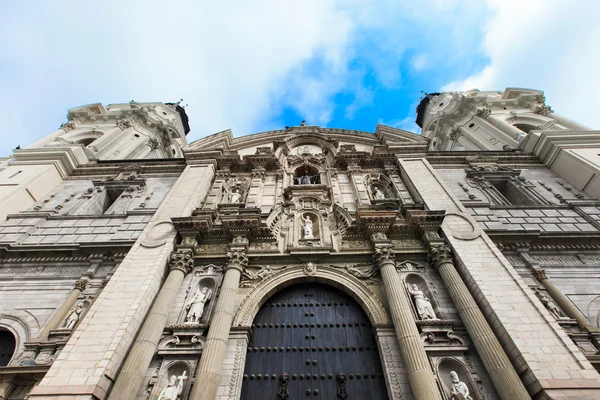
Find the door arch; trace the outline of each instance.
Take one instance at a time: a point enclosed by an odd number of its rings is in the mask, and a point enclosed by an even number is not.
[[[273,400],[307,398],[336,399],[388,399],[387,393],[377,346],[369,319],[359,304],[345,293],[328,285],[317,283],[301,283],[281,290],[263,304],[253,321],[243,379],[241,399]],[[281,374],[288,374],[287,384]],[[289,394],[286,398],[286,388]]]

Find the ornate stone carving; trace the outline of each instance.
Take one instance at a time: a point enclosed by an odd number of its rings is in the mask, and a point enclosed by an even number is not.
[[[193,267],[194,263],[192,253],[188,251],[185,252],[171,252],[170,257],[169,264],[171,269],[178,269],[182,271],[186,276]]]
[[[421,320],[437,319],[431,303],[429,298],[419,288],[417,284],[413,284],[407,288],[413,299],[418,315]]]
[[[76,308],[69,313],[67,317],[63,326],[65,328],[69,329],[73,329],[77,323],[80,319],[84,309],[84,307],[83,303],[79,303]]]
[[[469,390],[467,386],[464,382],[460,381],[458,375],[455,371],[451,371],[450,374],[452,381],[451,391],[450,395],[452,400],[472,400],[472,398],[469,394]]]
[[[227,263],[226,268],[237,268],[242,272],[246,267],[248,263],[248,259],[247,257],[246,250],[229,250],[226,254],[227,259]]]
[[[441,245],[432,247],[428,255],[430,263],[437,269],[441,264],[446,263],[453,263],[452,253],[450,247],[446,245]]]
[[[308,262],[309,263],[305,263],[304,266],[303,270],[305,275],[316,275],[317,268],[317,264],[316,263]]]
[[[60,129],[65,130],[63,131],[67,132],[71,131],[77,127],[77,125],[72,121],[67,121],[69,122],[63,123],[61,124]]]
[[[82,293],[86,289],[88,284],[87,280],[77,280],[75,283],[75,289],[81,291]]]
[[[168,385],[164,388],[162,390],[158,397],[158,400],[175,400],[179,399],[182,393],[183,389],[183,381],[187,380],[186,371],[184,371],[183,374],[178,377],[176,375],[172,375],[169,379]]]
[[[477,116],[482,118],[485,119],[492,113],[491,109],[487,108],[480,108],[482,109],[477,109],[476,114]]]
[[[118,121],[117,120],[116,126],[123,130],[133,126],[133,122],[129,119],[122,119]]]
[[[205,305],[209,302],[212,296],[212,290],[207,287],[203,287],[197,289],[195,293],[186,306],[187,314],[186,313],[185,324],[199,324],[204,312]]]
[[[551,113],[553,113],[553,111],[551,107],[547,105],[542,105],[544,106],[538,106],[534,109],[534,113],[544,116],[546,116]]]
[[[379,340],[381,346],[382,362],[385,369],[390,391],[390,398],[394,400],[402,399],[402,385],[398,376],[399,366],[395,360],[394,352],[391,346],[394,346],[393,341],[397,342],[395,336],[381,336]]]
[[[372,264],[363,265],[357,264],[346,264],[344,268],[348,271],[348,273],[364,281],[368,284],[375,284],[381,281],[378,275],[378,269]]]
[[[405,262],[395,264],[398,271],[405,272],[412,271],[423,272],[427,269],[424,267],[426,266],[421,263],[414,262],[410,261],[403,261]]]
[[[553,317],[557,319],[566,318],[565,314],[561,311],[546,293],[542,292],[537,292],[536,294],[542,303],[545,307],[551,313]]]
[[[237,399],[240,388],[240,377],[243,372],[242,370],[244,367],[244,356],[246,349],[246,341],[242,339],[238,339],[236,342],[236,347],[232,373],[229,388],[228,398],[231,400]]]
[[[379,268],[383,265],[387,263],[395,263],[395,254],[394,247],[390,245],[385,246],[381,246],[376,248],[374,252],[373,257],[375,265]]]
[[[534,269],[532,275],[533,273],[534,278],[540,282],[541,283],[543,279],[548,279],[544,269]]]
[[[285,267],[272,268],[272,267],[268,265],[259,268],[257,271],[255,267],[247,267],[242,273],[240,287],[254,287],[267,278],[275,274]]]

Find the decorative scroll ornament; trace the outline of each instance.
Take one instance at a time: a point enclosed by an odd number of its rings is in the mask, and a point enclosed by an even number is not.
[[[193,267],[194,265],[193,257],[191,252],[171,252],[169,262],[171,270],[177,269],[181,270],[185,274],[187,275]]]
[[[226,268],[235,268],[242,271],[246,268],[248,263],[248,259],[246,254],[246,250],[229,250],[226,255],[227,259],[228,259]]]
[[[341,399],[346,399],[349,395],[348,391],[346,387],[346,382],[347,378],[345,374],[340,372],[336,374],[337,393],[337,397]]]
[[[453,263],[452,253],[450,248],[446,245],[441,245],[432,247],[428,256],[431,264],[437,269],[441,264],[446,263]]]
[[[290,394],[288,386],[289,384],[289,380],[290,378],[288,373],[281,373],[279,377],[279,387],[278,394],[279,398],[285,400],[285,399],[289,399]]]
[[[394,246],[390,245],[385,246],[377,247],[374,252],[373,256],[374,262],[377,267],[381,267],[383,264],[390,263],[395,263],[395,255]]]
[[[254,287],[260,283],[260,282],[277,273],[284,267],[276,267],[274,268],[268,265],[259,268],[258,270],[254,267],[246,267],[242,273],[242,275],[240,287]]]

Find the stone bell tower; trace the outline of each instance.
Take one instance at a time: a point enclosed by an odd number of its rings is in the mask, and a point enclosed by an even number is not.
[[[77,167],[94,162],[113,160],[167,159],[183,157],[181,148],[187,144],[186,136],[190,129],[187,116],[183,107],[176,103],[139,103],[133,102],[122,104],[112,104],[107,106],[97,103],[73,108],[68,111],[67,122],[63,123],[58,130],[22,149],[15,149],[14,154],[0,164],[0,184],[2,188],[0,199],[0,221],[4,221],[7,215],[21,211],[31,206],[73,173]]]
[[[589,128],[556,114],[545,102],[544,91],[518,88],[507,88],[503,92],[471,90],[463,92],[428,93],[421,101],[417,108],[417,125],[422,128],[422,135],[430,139],[429,150],[446,151],[504,151],[520,148],[530,131],[545,130],[589,130]]]

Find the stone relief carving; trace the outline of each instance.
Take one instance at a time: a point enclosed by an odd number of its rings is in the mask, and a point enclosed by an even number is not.
[[[466,384],[459,379],[458,374],[454,371],[450,371],[450,375],[452,382],[451,391],[450,395],[452,400],[472,400],[472,397],[470,395],[469,390]]]
[[[205,305],[209,302],[212,296],[212,290],[207,287],[203,287],[197,289],[194,295],[191,299],[186,306],[187,314],[186,313],[185,324],[196,324],[200,323],[204,310]]]
[[[376,186],[375,185],[372,189],[373,198],[376,200],[383,200],[386,198],[384,193]]]
[[[65,328],[69,329],[73,329],[81,317],[82,314],[84,309],[84,305],[83,303],[79,303],[76,308],[69,313],[63,326]]]
[[[241,279],[240,287],[246,288],[247,287],[254,287],[262,281],[275,274],[281,270],[286,267],[279,267],[273,268],[268,265],[266,266],[260,267],[257,270],[256,267],[248,267],[243,271]]]
[[[344,268],[348,271],[348,273],[364,281],[368,284],[376,284],[381,282],[379,277],[377,268],[372,264],[367,264],[363,265],[357,264],[346,264]]]
[[[421,320],[437,319],[430,300],[419,288],[417,284],[413,284],[408,286],[408,291],[413,298],[418,315]]]
[[[171,375],[167,386],[163,388],[158,397],[158,400],[175,400],[179,399],[182,393],[183,389],[183,381],[187,380],[186,371],[184,371],[182,375],[178,376],[174,375]]]
[[[317,268],[317,264],[315,263],[309,262],[305,264],[304,265],[303,271],[305,275],[316,275]]]
[[[542,292],[537,292],[536,294],[542,303],[549,311],[553,316],[554,318],[559,319],[566,318],[565,314],[561,311],[549,297],[546,293]]]

